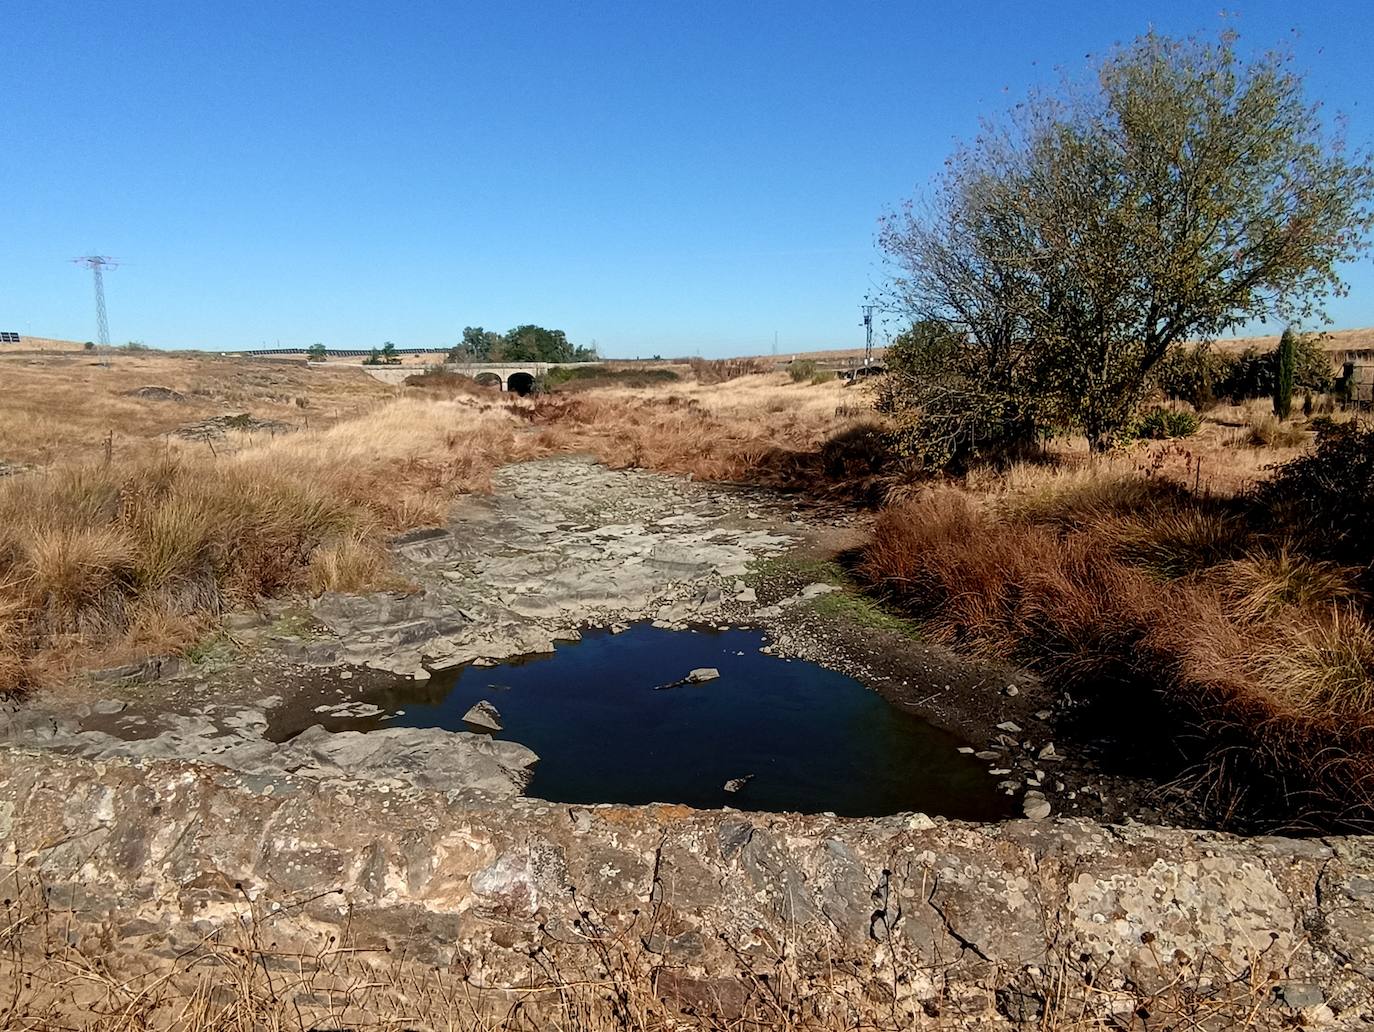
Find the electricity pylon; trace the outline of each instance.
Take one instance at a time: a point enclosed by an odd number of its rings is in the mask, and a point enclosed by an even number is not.
[[[103,360],[107,365],[110,345],[107,315],[103,283],[103,271],[108,268],[112,269],[117,267],[118,261],[108,256],[91,255],[73,259],[74,262],[90,269],[93,275],[97,318],[97,343]]]

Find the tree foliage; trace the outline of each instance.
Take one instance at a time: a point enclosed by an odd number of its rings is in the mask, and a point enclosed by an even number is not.
[[[877,383],[876,408],[893,416],[895,452],[926,468],[959,470],[984,457],[1011,457],[1032,446],[1045,434],[1033,392],[1020,389],[1017,369],[1007,361],[1011,356],[983,346],[983,338],[962,334],[941,322],[927,319],[894,339],[885,352],[886,373]]]
[[[530,323],[513,328],[503,335],[477,327],[466,327],[463,331],[461,342],[449,351],[448,361],[457,363],[478,362],[570,362],[593,361],[597,358],[594,348],[572,345],[563,330],[551,330]]]
[[[1179,344],[1171,348],[1152,373],[1152,381],[1167,397],[1188,402],[1201,410],[1223,399],[1236,403],[1251,399],[1276,396],[1282,349],[1264,351],[1251,347],[1239,354],[1222,354],[1205,345]],[[1312,393],[1325,393],[1334,387],[1334,377],[1330,356],[1322,349],[1317,335],[1294,330],[1290,338],[1293,388]]]
[[[317,342],[310,345],[307,349],[308,360],[314,362],[323,362],[327,360],[328,354],[326,346],[321,342]]]
[[[1093,448],[1105,448],[1134,417],[1155,367],[1178,341],[1205,340],[1250,320],[1319,316],[1322,296],[1344,292],[1337,265],[1365,250],[1368,240],[1374,172],[1367,155],[1348,155],[1339,131],[1328,133],[1286,53],[1242,60],[1229,33],[1215,42],[1147,35],[1109,54],[1091,86],[1034,94],[1002,123],[991,124],[950,158],[928,204],[910,204],[885,220],[879,239],[892,264],[894,300],[917,320],[938,319],[988,357],[993,375],[1029,393],[1057,423],[1083,431]]]

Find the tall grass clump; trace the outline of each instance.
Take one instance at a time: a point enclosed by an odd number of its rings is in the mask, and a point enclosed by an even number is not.
[[[950,486],[887,508],[879,515],[856,571],[872,588],[922,620],[929,634],[955,647],[1022,663],[1096,708],[1117,713],[1134,704],[1169,715],[1143,730],[1119,715],[1112,725],[1125,740],[1147,734],[1168,739],[1149,744],[1154,755],[1177,754],[1175,773],[1185,771],[1220,819],[1242,821],[1246,826],[1374,829],[1374,632],[1368,590],[1374,551],[1374,466],[1369,429],[1325,429],[1317,450],[1279,467],[1270,479],[1248,494],[1227,499],[1195,494],[1181,484],[1112,472],[1048,478],[1039,493],[1025,486],[998,499]]]
[[[0,690],[11,691],[93,661],[179,649],[212,624],[225,609],[294,593],[360,589],[390,584],[384,540],[394,532],[443,521],[454,495],[488,488],[492,470],[502,462],[543,453],[508,410],[484,410],[468,402],[406,399],[319,432],[289,435],[226,456],[187,447],[137,463],[61,465],[48,472],[0,480]]]

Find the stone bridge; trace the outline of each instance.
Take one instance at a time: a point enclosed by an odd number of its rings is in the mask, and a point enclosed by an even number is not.
[[[442,368],[471,377],[480,383],[490,383],[498,386],[501,391],[513,391],[522,395],[527,394],[532,388],[537,378],[554,369],[566,367],[577,367],[602,364],[598,362],[560,363],[538,362],[506,362],[502,363],[444,363]],[[364,370],[379,380],[392,384],[400,384],[408,376],[420,371],[416,366],[392,365],[371,366],[365,364]]]

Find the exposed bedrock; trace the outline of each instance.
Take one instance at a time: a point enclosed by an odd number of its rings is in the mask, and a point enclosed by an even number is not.
[[[968,825],[909,814],[877,819],[693,811],[683,807],[566,806],[519,798],[482,803],[416,787],[233,771],[216,766],[123,757],[98,760],[14,747],[0,752],[0,831],[24,875],[49,885],[49,904],[75,910],[75,927],[99,944],[112,968],[167,960],[240,923],[251,906],[268,923],[274,948],[312,953],[330,934],[393,950],[379,964],[403,955],[479,986],[529,984],[532,955],[555,958],[563,977],[604,974],[608,950],[634,950],[659,993],[728,1010],[745,1003],[759,972],[784,972],[803,990],[810,985],[946,1027],[1036,1024],[1061,997],[1098,1013],[1129,1013],[1153,992],[1185,985],[1219,1016],[1233,1006],[1259,1023],[1359,1024],[1370,1010],[1374,960],[1374,839],[1303,841],[1061,821]]]

